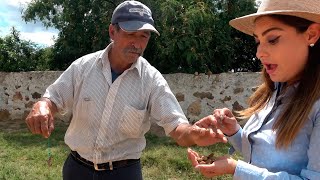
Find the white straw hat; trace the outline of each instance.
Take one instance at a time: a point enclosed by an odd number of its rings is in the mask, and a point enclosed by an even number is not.
[[[282,15],[289,15],[298,17],[303,18],[320,24],[320,0],[262,0],[262,2],[258,9],[257,13],[251,14],[234,19],[229,22],[230,25],[236,29],[252,36],[253,35],[254,23],[255,19],[260,16],[267,15],[275,14]]]

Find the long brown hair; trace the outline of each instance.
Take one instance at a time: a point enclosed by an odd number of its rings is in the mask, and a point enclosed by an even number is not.
[[[287,148],[293,141],[299,132],[299,131],[305,124],[308,119],[308,116],[314,104],[320,97],[320,40],[318,40],[313,47],[309,47],[309,52],[308,59],[300,80],[297,90],[284,110],[278,118],[273,126],[273,130],[277,132],[276,143],[276,148]],[[262,70],[263,82],[248,100],[249,108],[239,112],[240,117],[241,119],[249,117],[256,112],[261,110],[267,103],[270,99],[275,88],[272,81],[264,68]],[[291,16],[281,15],[271,15],[271,17],[276,19],[289,26],[295,27],[298,33],[304,33],[313,22],[309,21],[305,19]]]

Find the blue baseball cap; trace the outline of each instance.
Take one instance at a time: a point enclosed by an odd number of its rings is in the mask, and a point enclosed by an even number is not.
[[[152,17],[152,13],[150,9],[145,5],[138,1],[131,0],[133,1],[125,1],[118,5],[113,12],[112,18],[111,21],[112,24],[118,24],[122,30],[129,32],[133,32],[141,30],[148,30],[154,32],[160,36],[160,34],[156,29],[154,26],[154,21]]]

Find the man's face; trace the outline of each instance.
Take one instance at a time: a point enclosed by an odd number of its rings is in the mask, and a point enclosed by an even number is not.
[[[117,29],[114,25],[110,25],[109,30],[110,37],[114,42],[113,46],[113,50],[118,53],[117,54],[119,59],[117,59],[123,62],[123,63],[130,64],[135,63],[138,58],[138,57],[142,55],[147,45],[151,35],[150,31],[145,31],[127,32],[121,29],[121,28]]]

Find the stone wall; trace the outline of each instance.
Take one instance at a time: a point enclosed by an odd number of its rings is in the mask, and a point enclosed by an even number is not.
[[[177,73],[178,74],[165,74],[164,76],[184,111],[190,122],[193,122],[211,113],[216,108],[226,107],[235,110],[240,110],[246,107],[246,100],[252,93],[260,82],[260,73],[226,73],[209,75],[201,74],[197,75]],[[48,71],[44,72],[31,72],[9,73],[0,72],[0,124],[3,128],[18,124],[23,124],[26,116],[29,112],[32,106],[43,94],[46,87],[57,79],[62,72],[54,71]],[[159,131],[156,126],[153,126],[151,131]],[[62,120],[68,119],[68,117],[61,117],[57,117]],[[7,122],[6,126],[2,125]]]

